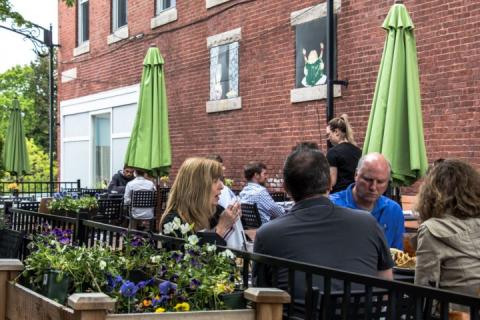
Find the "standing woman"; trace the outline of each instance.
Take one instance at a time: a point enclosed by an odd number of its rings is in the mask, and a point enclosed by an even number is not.
[[[160,222],[160,230],[163,231],[163,226],[167,223],[172,222],[177,216],[183,223],[194,224],[194,231],[208,231],[215,232],[222,238],[227,238],[232,229],[232,227],[239,218],[241,214],[239,202],[235,202],[224,209],[217,204],[223,187],[221,179],[223,175],[223,170],[222,166],[219,162],[209,159],[196,157],[185,160],[180,168],[170,191],[165,211]]]
[[[359,160],[361,156],[361,149],[357,147],[354,139],[352,130],[348,121],[346,113],[341,116],[330,120],[326,128],[327,138],[331,143],[333,147],[329,149],[326,156],[330,166],[330,170],[331,184],[332,188],[331,193],[339,192],[345,189],[354,182],[355,171]]]
[[[416,207],[422,222],[418,229],[417,250],[417,259],[415,273],[415,284],[435,286],[439,288],[476,296],[480,296],[480,173],[467,163],[457,160],[446,160],[435,165],[427,176],[420,190]],[[462,308],[457,308],[463,312]]]

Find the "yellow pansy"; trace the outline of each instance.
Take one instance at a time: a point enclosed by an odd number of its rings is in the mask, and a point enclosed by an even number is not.
[[[162,313],[166,311],[166,309],[161,307],[160,307],[156,309],[155,308],[155,313]]]
[[[177,303],[177,305],[173,308],[177,311],[189,311],[190,309],[190,305],[186,302],[182,302],[184,303]]]

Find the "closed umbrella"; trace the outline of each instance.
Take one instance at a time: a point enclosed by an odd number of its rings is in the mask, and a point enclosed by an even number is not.
[[[163,69],[164,61],[157,47],[150,47],[143,62],[143,69],[137,113],[125,157],[125,164],[129,166],[149,170],[151,170],[153,175],[157,177],[167,174],[171,164],[171,149],[169,135],[167,98],[166,93],[164,71]]]
[[[364,144],[363,153],[380,152],[391,162],[393,183],[394,186],[408,186],[425,174],[428,166],[424,140],[416,46],[414,35],[414,26],[405,6],[401,3],[396,3],[390,10],[382,26],[387,32],[387,36],[380,66]]]
[[[18,176],[25,175],[30,173],[30,166],[26,143],[24,130],[21,113],[18,100],[14,98],[13,102],[13,106],[10,117],[2,156],[3,163],[6,171],[18,178]]]

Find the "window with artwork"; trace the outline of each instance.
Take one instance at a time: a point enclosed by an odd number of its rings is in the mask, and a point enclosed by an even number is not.
[[[238,86],[239,80],[238,78],[239,42],[234,42],[217,46],[210,48],[210,101],[234,98],[239,97]]]
[[[112,0],[112,31],[115,31],[126,25],[127,25],[128,12],[127,11],[127,0]]]
[[[156,0],[156,10],[155,14],[158,15],[163,11],[176,6],[176,0]]]
[[[326,84],[326,22],[327,20],[325,16],[311,21],[296,25],[296,88],[312,87]]]
[[[87,0],[80,0],[77,5],[78,9],[77,14],[77,46],[79,46],[89,40],[89,1]]]

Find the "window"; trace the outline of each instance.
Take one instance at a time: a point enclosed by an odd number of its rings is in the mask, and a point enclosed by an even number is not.
[[[110,171],[110,156],[111,142],[110,113],[106,114],[93,115],[93,182],[95,187],[100,187],[109,181],[111,172]]]
[[[238,54],[239,42],[234,42],[210,48],[210,101],[234,98],[238,97]]]
[[[167,9],[172,8],[176,6],[176,0],[156,0],[156,10],[155,15],[159,15],[160,13],[161,12]]]
[[[112,0],[112,31],[115,31],[126,25],[127,25],[127,20],[128,16],[127,11],[127,0]]]
[[[89,4],[88,0],[79,0],[78,3],[77,29],[77,46],[78,46],[84,43],[89,40]]]

